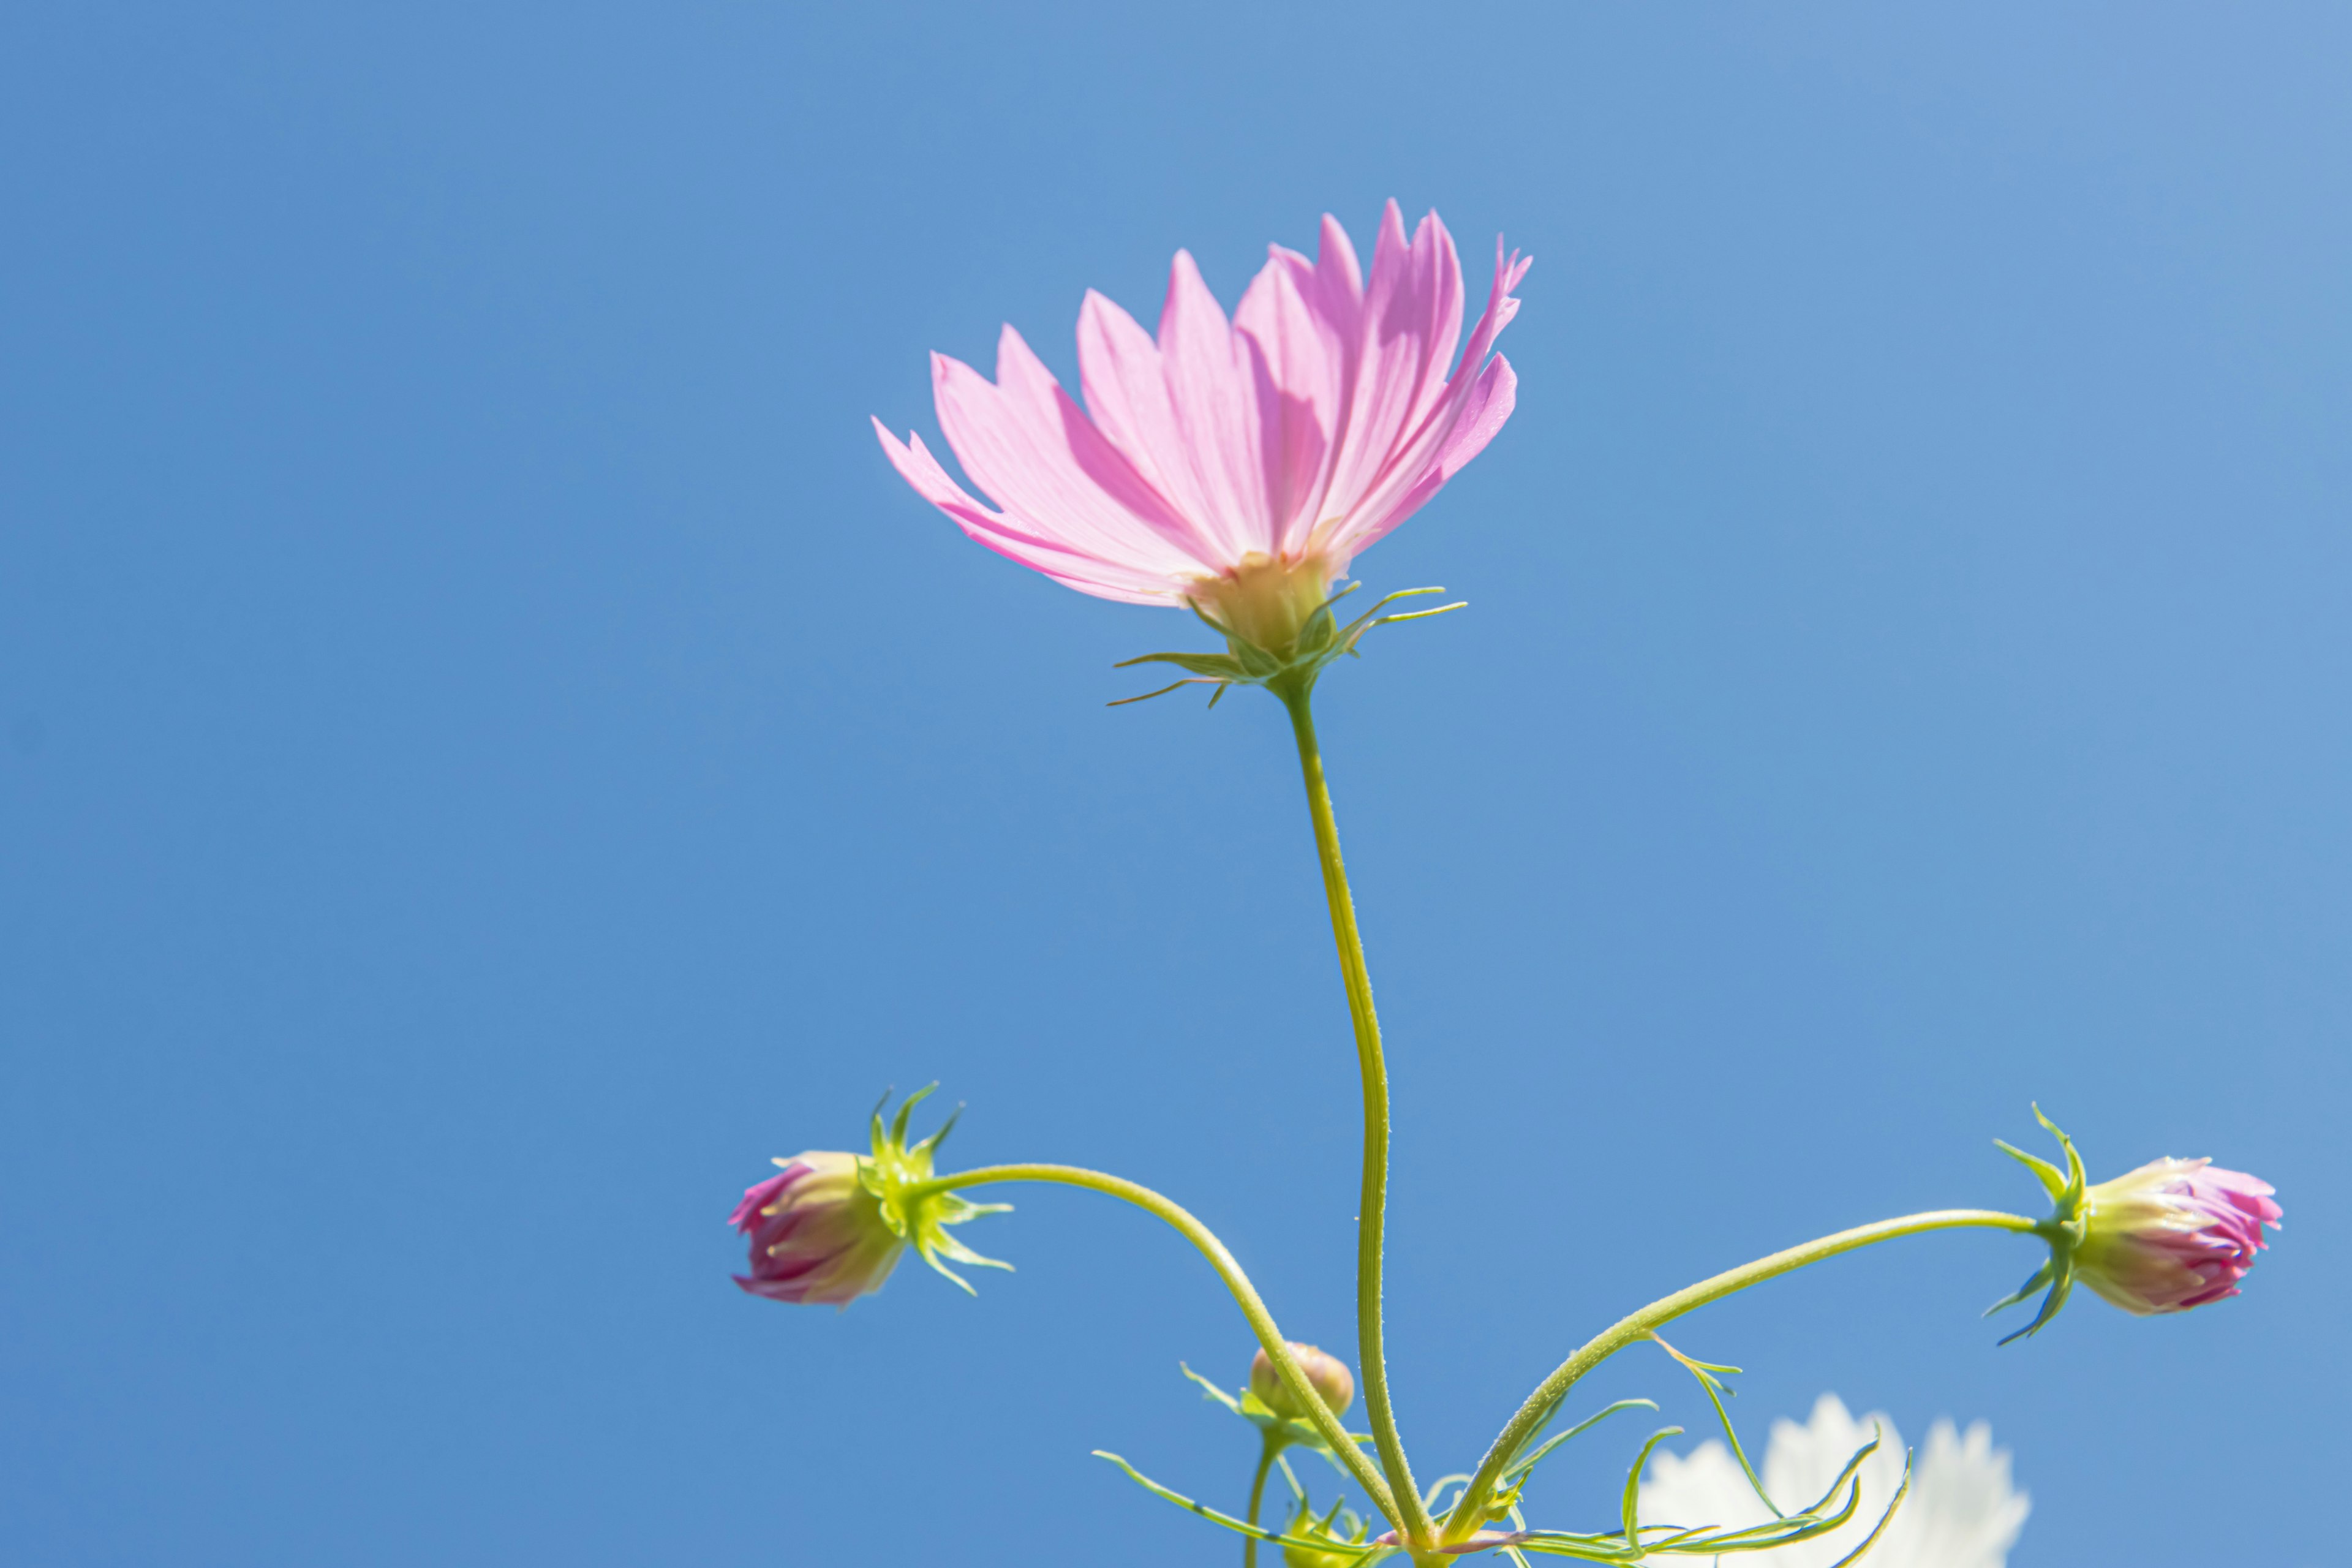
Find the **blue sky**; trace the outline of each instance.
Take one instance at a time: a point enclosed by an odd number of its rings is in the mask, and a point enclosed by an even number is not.
[[[1398,1083],[1391,1334],[1401,1418],[1423,1471],[1460,1468],[1567,1348],[1653,1294],[1804,1237],[1914,1207],[2032,1203],[1990,1137],[2028,1142],[2037,1098],[2107,1174],[2160,1154],[2210,1154],[2278,1184],[2289,1226],[2238,1301],[2155,1322],[2082,1301],[2036,1342],[1999,1350],[1976,1314],[2034,1261],[2002,1237],[1925,1241],[1843,1261],[1692,1319],[1676,1343],[1749,1368],[1738,1410],[1756,1432],[1828,1389],[1903,1424],[1989,1418],[2036,1502],[2015,1563],[2321,1562],[2305,1535],[2345,1465],[2352,632],[2351,23],[2319,5],[1302,6],[30,6],[0,23],[0,1555],[50,1564],[1229,1561],[1229,1544],[1087,1457],[1104,1447],[1213,1500],[1238,1500],[1252,1454],[1176,1363],[1240,1380],[1251,1342],[1202,1266],[1139,1216],[1049,1191],[965,1234],[1020,1267],[968,1300],[919,1269],[838,1316],[743,1298],[725,1213],[771,1154],[852,1144],[877,1094],[936,1079],[970,1107],[952,1156],[1097,1163],[1166,1189],[1221,1229],[1300,1339],[1349,1343],[1353,1061],[1284,723],[1263,697],[1103,708],[1139,686],[1111,660],[1198,637],[1174,615],[1086,600],[971,546],[889,473],[866,419],[931,433],[926,353],[985,362],[1008,320],[1066,376],[1087,287],[1151,317],[1180,245],[1230,304],[1273,241],[1307,247],[1327,209],[1367,243],[1381,200],[1439,210],[1475,259],[1499,230],[1538,258],[1506,344],[1522,382],[1514,422],[1436,503],[1358,563],[1370,588],[1444,583],[1471,610],[1395,633],[1325,683],[1324,734]],[[1605,1521],[1633,1440],[1599,1433],[1551,1474],[1547,1519]],[[1630,1356],[1592,1384],[1705,1418],[1679,1372]]]

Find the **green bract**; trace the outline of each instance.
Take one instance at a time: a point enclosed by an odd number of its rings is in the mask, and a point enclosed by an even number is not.
[[[2025,1299],[2037,1289],[2048,1287],[2039,1311],[2028,1325],[2001,1338],[2001,1345],[2035,1333],[2056,1316],[2070,1295],[2075,1275],[2075,1257],[2088,1229],[2084,1209],[2087,1186],[2084,1167],[2070,1138],[2034,1106],[2035,1119],[2059,1141],[2066,1161],[2066,1170],[1997,1139],[1995,1144],[2032,1172],[2055,1204],[2052,1215],[2034,1229],[2050,1247],[2050,1258],[2017,1290],[1985,1310],[1988,1317]]]
[[[935,1083],[908,1097],[886,1131],[879,1104],[871,1117],[871,1155],[858,1160],[859,1183],[878,1201],[884,1223],[901,1239],[914,1246],[929,1266],[971,1294],[971,1284],[944,1264],[942,1258],[965,1265],[1012,1269],[1011,1264],[980,1256],[947,1232],[947,1228],[986,1214],[1010,1211],[1009,1204],[979,1204],[932,1185],[935,1152],[953,1127],[960,1110],[929,1137],[910,1146],[907,1142],[912,1109],[937,1089]]]
[[[1113,668],[1126,668],[1149,662],[1168,663],[1188,670],[1188,678],[1160,689],[1111,704],[1122,705],[1166,694],[1190,683],[1213,685],[1212,707],[1228,686],[1255,685],[1302,692],[1311,687],[1324,668],[1343,656],[1355,656],[1361,637],[1377,626],[1433,616],[1465,605],[1466,601],[1414,612],[1381,615],[1385,605],[1405,597],[1444,593],[1442,586],[1397,591],[1381,597],[1366,613],[1343,626],[1339,624],[1331,607],[1360,584],[1351,584],[1312,608],[1293,637],[1273,647],[1262,647],[1194,602],[1192,606],[1204,623],[1227,640],[1227,654],[1154,653],[1121,661]]]
[[[1351,1510],[1337,1500],[1319,1518],[1302,1492],[1296,1497],[1297,1509],[1286,1533],[1293,1539],[1281,1549],[1286,1568],[1350,1568],[1365,1560],[1370,1549],[1367,1546],[1368,1525]],[[1299,1544],[1301,1541],[1326,1543],[1321,1547]]]

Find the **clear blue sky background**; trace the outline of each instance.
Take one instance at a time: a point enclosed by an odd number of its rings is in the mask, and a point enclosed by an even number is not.
[[[915,1268],[844,1315],[743,1298],[726,1211],[770,1155],[853,1142],[877,1094],[937,1079],[970,1107],[956,1155],[1097,1162],[1166,1188],[1224,1231],[1298,1337],[1347,1346],[1356,1100],[1344,1014],[1281,715],[1261,696],[1105,710],[1139,684],[1112,659],[1202,637],[1181,617],[1068,594],[967,543],[888,471],[866,418],[930,431],[926,352],[985,361],[1009,319],[1066,374],[1086,287],[1152,317],[1179,245],[1230,303],[1274,240],[1307,247],[1327,208],[1366,242],[1381,200],[1439,209],[1475,259],[1500,230],[1538,258],[1506,345],[1522,377],[1516,420],[1437,503],[1359,563],[1372,587],[1445,583],[1472,610],[1399,633],[1326,682],[1325,731],[1399,1084],[1391,1331],[1401,1414],[1425,1471],[1457,1468],[1575,1341],[1654,1293],[1809,1235],[1914,1207],[2035,1201],[1989,1139],[2031,1140],[2037,1097],[2108,1174],[2158,1154],[2210,1154],[2276,1181],[2290,1223],[2239,1301],[2148,1322],[2083,1300],[2041,1340],[1999,1351],[1976,1312],[2034,1262],[2004,1237],[1946,1238],[1846,1260],[1694,1319],[1685,1348],[1751,1367],[1738,1409],[1756,1431],[1828,1388],[1904,1423],[1989,1417],[2035,1500],[2017,1563],[2305,1563],[2343,1477],[2352,770],[2352,20],[2326,5],[1193,5],[25,6],[0,37],[0,1557],[52,1565],[1230,1562],[1229,1543],[1086,1457],[1102,1446],[1217,1500],[1241,1496],[1247,1444],[1177,1375],[1179,1358],[1238,1382],[1250,1341],[1199,1261],[1143,1218],[1077,1194],[1031,1193],[970,1237],[1020,1267],[968,1300]],[[1605,1521],[1634,1436],[1622,1431],[1561,1463],[1539,1498],[1553,1521]],[[1679,1373],[1633,1357],[1595,1384],[1704,1418]]]

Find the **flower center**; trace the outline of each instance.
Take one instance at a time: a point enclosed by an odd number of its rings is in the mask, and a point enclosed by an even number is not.
[[[1237,565],[1217,574],[1198,579],[1187,595],[1194,605],[1238,637],[1277,658],[1291,653],[1307,621],[1327,599],[1338,569],[1328,558],[1316,553],[1294,560],[1251,552]]]

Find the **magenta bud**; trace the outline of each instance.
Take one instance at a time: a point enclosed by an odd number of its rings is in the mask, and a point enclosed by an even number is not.
[[[748,1189],[730,1222],[749,1237],[750,1276],[735,1276],[737,1284],[749,1293],[788,1303],[842,1305],[881,1289],[905,1246],[886,1222],[878,1198],[861,1183],[856,1157],[844,1152],[807,1152],[780,1163],[782,1173]]]
[[[1354,1398],[1354,1381],[1346,1364],[1315,1346],[1292,1342],[1288,1347],[1299,1364],[1310,1386],[1335,1416],[1344,1414]],[[1265,1351],[1261,1347],[1252,1361],[1249,1378],[1250,1389],[1270,1412],[1286,1419],[1307,1419],[1307,1414],[1294,1398]]]
[[[2140,1315],[2177,1312],[2240,1293],[2237,1282],[2250,1270],[2264,1243],[2263,1226],[2277,1226],[2284,1211],[2272,1198],[2274,1188],[2246,1173],[2213,1167],[2208,1160],[2164,1159],[2152,1162],[2121,1177],[2088,1187],[2081,1209],[2084,1230],[2073,1259],[2075,1279],[2111,1303]]]

